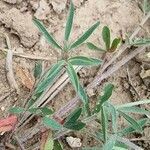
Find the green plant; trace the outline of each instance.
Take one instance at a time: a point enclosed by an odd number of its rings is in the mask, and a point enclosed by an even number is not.
[[[72,2],[72,0],[70,4],[70,9],[67,21],[65,30],[65,34],[64,38],[63,45],[60,45],[54,38],[46,29],[44,25],[38,20],[34,18],[33,21],[43,35],[51,46],[52,47],[61,51],[61,59],[56,63],[52,66],[52,67],[39,82],[36,87],[32,97],[31,96],[31,100],[28,103],[28,108],[30,108],[41,95],[49,85],[53,83],[55,78],[59,75],[62,69],[65,68],[70,78],[71,82],[83,103],[85,108],[88,107],[88,100],[85,91],[80,83],[77,75],[74,69],[74,67],[75,65],[80,66],[96,66],[101,64],[102,62],[102,60],[94,58],[90,58],[83,56],[79,56],[71,57],[69,56],[71,51],[72,51],[77,47],[79,46],[88,39],[88,38],[94,31],[99,25],[100,23],[98,22],[93,25],[81,36],[73,42],[70,42],[69,39],[70,37],[73,24],[74,12],[74,6]]]
[[[43,123],[48,126],[50,126],[53,130],[57,130],[63,127],[52,118],[50,118],[51,113],[52,115],[52,110],[46,107],[38,108],[37,109],[34,105],[37,100],[48,87],[48,86],[52,85],[63,69],[65,69],[67,72],[72,84],[73,85],[76,92],[79,96],[82,102],[83,102],[84,112],[87,112],[88,116],[90,114],[89,109],[88,103],[89,103],[87,94],[82,86],[79,81],[76,71],[74,70],[74,66],[81,66],[85,67],[94,66],[100,65],[102,62],[102,60],[94,58],[84,57],[86,56],[80,56],[70,57],[70,52],[74,50],[77,47],[84,43],[95,30],[99,25],[100,23],[99,21],[97,22],[93,25],[83,34],[77,39],[73,42],[69,41],[73,24],[74,12],[74,6],[71,0],[70,3],[70,8],[68,17],[66,25],[64,38],[63,45],[60,45],[55,39],[47,30],[45,27],[38,19],[34,18],[33,21],[36,26],[43,35],[52,48],[57,49],[61,51],[61,59],[57,62],[41,77],[42,69],[41,63],[37,63],[35,66],[34,74],[35,78],[39,80],[39,81],[36,85],[31,97],[30,98],[27,103],[27,108],[13,107],[15,108],[10,109],[11,114],[12,113],[23,113],[27,112],[31,114],[40,115],[43,117]],[[84,126],[82,122],[75,120],[74,124],[76,126],[74,127],[66,122],[65,121],[65,126],[66,128],[75,129],[76,127],[76,130]],[[80,115],[82,110],[83,109],[80,109]]]
[[[69,40],[71,33],[73,23],[74,11],[74,6],[71,1],[70,9],[66,25],[64,38],[63,45],[60,45],[46,29],[40,21],[36,19],[33,20],[35,24],[44,36],[48,42],[53,48],[61,51],[61,59],[57,62],[41,77],[42,71],[41,63],[37,63],[35,67],[34,74],[35,78],[39,80],[31,97],[27,104],[27,108],[15,107],[10,109],[10,113],[18,114],[28,112],[28,113],[40,116],[42,121],[45,126],[53,130],[55,134],[68,130],[78,131],[82,129],[88,130],[87,124],[86,120],[94,117],[94,121],[98,122],[102,129],[96,132],[91,135],[99,141],[103,141],[104,144],[103,147],[104,150],[108,150],[118,148],[126,148],[126,146],[119,143],[117,139],[128,134],[135,132],[142,132],[142,128],[146,123],[148,119],[146,118],[137,121],[128,114],[131,113],[135,113],[145,115],[150,115],[149,111],[137,107],[137,105],[148,103],[150,103],[149,100],[126,104],[125,105],[115,106],[109,101],[113,91],[114,87],[112,84],[108,84],[104,89],[104,94],[98,97],[98,101],[95,107],[91,110],[89,106],[89,100],[85,90],[80,83],[77,74],[74,69],[74,65],[86,67],[100,65],[102,62],[102,60],[94,58],[89,58],[84,56],[80,56],[70,57],[70,53],[77,47],[84,43],[88,38],[100,24],[99,21],[92,26],[80,37],[72,43]],[[78,108],[68,115],[68,117],[61,122],[58,121],[52,117],[53,113],[53,110],[47,107],[38,107],[40,108],[32,107],[37,100],[47,88],[48,86],[53,84],[55,80],[59,75],[63,68],[66,70],[73,86],[76,92],[80,98],[83,103],[84,108]],[[97,50],[105,53],[108,52],[114,52],[117,48],[120,42],[120,38],[116,38],[111,42],[110,30],[106,25],[103,29],[102,34],[103,40],[105,44],[105,48],[100,48],[89,42],[87,44],[88,48],[92,50]],[[129,127],[125,128],[121,130],[118,130],[118,119],[120,115],[130,124]],[[143,44],[148,43],[145,39],[144,41],[132,41],[131,45]],[[48,142],[48,146],[54,147],[56,140],[55,142],[52,137]],[[88,117],[83,116],[84,112],[88,113]],[[101,146],[97,146],[95,149],[101,148]]]
[[[120,38],[115,38],[112,42],[111,44],[111,38],[110,29],[106,26],[104,26],[102,32],[102,37],[105,44],[105,48],[102,48],[98,47],[92,43],[90,42],[87,43],[88,48],[92,50],[95,50],[103,52],[114,52],[117,48],[121,40]]]
[[[137,102],[122,104],[124,105],[114,105],[110,102],[110,98],[112,94],[114,87],[112,84],[109,84],[105,86],[104,91],[102,96],[99,96],[97,103],[97,104],[92,112],[92,116],[90,116],[91,119],[93,115],[94,116],[95,116],[94,120],[100,124],[101,128],[98,132],[90,134],[92,136],[97,140],[99,141],[103,141],[104,143],[103,147],[99,146],[99,150],[101,148],[104,150],[108,150],[120,148],[124,148],[128,149],[128,145],[125,145],[127,144],[122,142],[120,143],[119,144],[119,139],[123,138],[122,137],[135,132],[140,133],[142,133],[143,129],[142,129],[148,122],[149,119],[146,116],[150,116],[150,111],[143,109],[139,107],[138,106],[142,104],[146,104],[150,103],[150,100],[142,100]],[[118,125],[119,127],[118,121],[119,117],[123,117],[129,124],[129,126],[123,129],[118,130]],[[145,115],[144,119],[141,119],[137,121],[130,115],[131,113],[136,114]]]
[[[143,4],[141,5],[140,6],[140,7],[144,14],[145,15],[150,12],[150,2],[147,0],[143,0]]]

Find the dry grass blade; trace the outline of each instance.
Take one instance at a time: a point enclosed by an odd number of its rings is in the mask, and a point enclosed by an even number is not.
[[[117,141],[118,141],[125,144],[129,147],[134,150],[144,150],[144,149],[138,146],[131,142],[129,142],[131,141],[125,138],[119,137],[117,137]]]
[[[20,150],[25,150],[25,147],[24,146],[16,134],[15,137],[15,138],[18,143],[20,148],[22,149]]]
[[[18,57],[30,59],[35,60],[42,60],[49,61],[53,59],[56,60],[55,58],[45,57],[33,55],[29,54],[21,53],[16,52],[12,50],[13,52],[13,56],[17,56]],[[6,52],[7,54],[8,49],[0,48],[0,52],[1,51],[5,53]]]
[[[13,68],[12,63],[13,63],[12,60],[13,55],[12,50],[8,50],[6,60],[6,69],[7,79],[11,88],[16,89],[16,90],[18,94],[20,90],[19,89],[15,79],[14,76]]]
[[[13,65],[12,67],[13,61],[12,57],[13,59],[13,54],[10,42],[8,35],[4,34],[5,33],[0,33],[5,39],[6,40],[6,44],[8,48],[6,60],[6,71],[7,79],[11,88],[15,89],[17,92],[18,93],[19,93],[19,89],[14,76],[13,69]]]
[[[69,81],[68,74],[65,72],[63,72],[62,76],[61,74],[58,81],[56,78],[56,82],[54,84],[47,88],[47,89],[33,106],[34,107],[43,107],[51,101],[64,87]],[[31,120],[33,116],[32,115],[26,114],[23,118],[20,123],[21,127],[22,127],[30,120]],[[82,67],[77,67],[75,69],[77,73],[81,68]]]

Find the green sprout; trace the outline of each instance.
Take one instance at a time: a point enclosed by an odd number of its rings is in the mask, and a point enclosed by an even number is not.
[[[102,32],[102,37],[105,44],[105,48],[101,48],[97,46],[90,42],[87,43],[88,48],[92,50],[100,51],[105,53],[106,52],[114,52],[117,48],[121,41],[121,39],[119,38],[115,38],[112,42],[111,44],[111,38],[110,29],[106,26],[104,26]]]

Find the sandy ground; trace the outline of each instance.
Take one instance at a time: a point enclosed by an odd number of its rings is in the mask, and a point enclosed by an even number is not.
[[[49,30],[62,45],[66,18],[68,10],[68,5],[67,0],[0,0],[0,32],[4,32],[9,36],[13,50],[17,52],[51,58],[51,61],[45,62],[45,66],[49,66],[56,61],[60,56],[60,52],[51,48],[40,34],[32,21],[33,16],[43,21],[47,28]],[[98,20],[102,23],[100,26],[88,40],[89,41],[103,46],[101,35],[102,26],[106,25],[110,27],[112,33],[112,37],[121,37],[121,33],[124,39],[127,33],[129,35],[142,19],[143,14],[136,1],[126,0],[73,0],[75,7],[75,16],[73,30],[71,37],[71,42],[75,39],[87,29],[91,25]],[[121,69],[114,75],[107,80],[95,91],[94,96],[95,96],[99,93],[106,82],[112,82],[116,87],[111,100],[116,104],[129,102],[138,99],[150,98],[150,92],[148,89],[150,85],[149,80],[150,75],[145,76],[141,73],[150,69],[149,64],[150,60],[146,59],[144,52],[142,55],[138,56]],[[21,82],[20,75],[18,69],[19,68],[28,72],[31,78],[33,75],[33,70],[35,62],[36,61],[32,60],[13,56],[13,67],[16,79],[20,89],[20,94],[13,93],[0,103],[0,117],[7,116],[9,108],[14,105],[22,105],[30,90]],[[75,95],[73,88],[68,84],[55,98],[51,104],[56,111],[59,108]],[[5,67],[5,54],[0,51],[0,97],[10,92],[10,87],[7,81]],[[97,68],[93,69],[84,69],[79,72],[81,81],[86,85],[93,79],[97,72]],[[87,56],[91,56],[101,58],[101,54],[97,52],[92,52],[83,45],[73,55],[81,54]],[[0,38],[0,48],[6,48],[4,38]],[[146,28],[146,34],[150,32],[148,28]],[[146,105],[145,107],[149,109]]]

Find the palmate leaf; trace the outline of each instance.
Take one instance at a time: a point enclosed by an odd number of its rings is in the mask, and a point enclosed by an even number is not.
[[[67,65],[67,72],[71,81],[71,82],[74,87],[76,91],[77,92],[78,92],[79,86],[79,80],[77,75],[71,63],[68,62]]]
[[[64,61],[59,61],[58,63],[54,64],[52,68],[47,72],[47,74],[43,80],[38,84],[36,89],[35,92],[35,93],[39,93],[45,90],[47,86],[53,83],[55,78],[57,77],[63,67],[64,63]]]
[[[92,43],[91,42],[87,42],[87,45],[90,50],[100,51],[101,52],[105,53],[107,51],[103,49],[96,46]]]
[[[39,31],[41,32],[48,42],[50,44],[51,44],[52,47],[57,48],[62,50],[61,46],[60,46],[52,36],[50,33],[48,33],[47,29],[45,27],[38,19],[34,18],[33,20],[34,24],[38,27]]]
[[[73,57],[68,60],[72,65],[83,66],[96,66],[102,64],[102,60],[94,58],[90,58],[82,56],[75,56],[77,57]]]
[[[62,125],[55,121],[55,120],[45,116],[45,117],[42,118],[43,124],[47,127],[51,128],[53,130],[61,130],[62,129]]]
[[[72,0],[70,0],[70,9],[67,21],[65,31],[65,40],[68,41],[71,31],[73,22],[74,12],[74,6],[72,2]]]
[[[91,27],[79,38],[70,46],[70,50],[80,45],[87,39],[88,39],[89,36],[93,33],[95,29],[99,26],[100,22],[95,23],[92,27]]]
[[[108,125],[107,122],[107,118],[105,106],[102,106],[101,111],[101,117],[102,131],[105,143],[107,140],[107,129]]]
[[[142,131],[142,130],[141,126],[136,122],[138,121],[136,121],[128,115],[122,112],[123,111],[118,111],[120,115],[126,119],[133,127],[134,129],[138,131]]]
[[[103,41],[105,42],[106,50],[109,50],[110,48],[110,41],[111,43],[110,38],[110,31],[108,27],[106,26],[104,26],[102,32]]]

